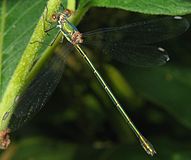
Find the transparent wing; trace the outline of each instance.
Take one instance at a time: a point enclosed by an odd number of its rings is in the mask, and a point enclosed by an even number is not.
[[[167,52],[164,48],[155,46],[153,45],[138,45],[129,43],[122,41],[118,41],[108,40],[107,43],[101,42],[91,45],[91,47],[95,52],[100,53],[100,52],[108,55],[114,59],[120,62],[134,66],[141,67],[151,67],[165,64],[170,59]]]
[[[175,17],[165,17],[146,21],[134,23],[133,24],[125,25],[120,27],[106,28],[99,29],[84,33],[84,37],[85,41],[92,41],[95,43],[100,40],[108,42],[106,41],[109,39],[114,39],[117,41],[122,39],[127,42],[129,43],[138,44],[151,44],[163,41],[177,36],[182,34],[183,33],[188,29],[190,25],[187,19],[177,16]]]
[[[64,69],[64,65],[66,54],[61,55],[63,54],[59,53],[61,54],[54,54],[44,66],[40,72],[31,83],[29,86],[19,98],[17,102],[17,106],[13,114],[11,119],[9,128],[13,130],[15,130],[24,124],[27,120],[31,119],[34,115],[36,113],[44,106],[48,98],[52,93],[55,89],[59,82],[62,76]]]
[[[160,47],[153,46],[141,45],[136,46],[131,44],[119,42],[117,42],[110,44],[106,44],[103,49],[104,54],[108,54],[112,55],[113,58],[123,63],[136,66],[143,67],[150,67],[158,65],[162,65],[166,63],[169,59],[169,57],[165,49],[164,49]]]
[[[109,55],[113,58],[121,62],[136,66],[147,67],[151,67],[157,65],[161,65],[165,63],[169,60],[168,54],[163,48],[151,45],[164,40],[175,37],[183,33],[188,29],[189,25],[188,21],[184,18],[180,17],[166,17],[164,18],[156,19],[148,21],[140,22],[132,24],[119,27],[100,29],[85,33],[84,36],[84,44],[91,44],[91,46],[100,51]]]

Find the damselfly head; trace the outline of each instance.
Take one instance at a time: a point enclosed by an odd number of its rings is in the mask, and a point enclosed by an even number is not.
[[[61,24],[65,22],[66,19],[70,17],[73,13],[74,12],[68,9],[66,9],[61,13],[56,13],[52,14],[51,18],[52,22],[57,22]]]

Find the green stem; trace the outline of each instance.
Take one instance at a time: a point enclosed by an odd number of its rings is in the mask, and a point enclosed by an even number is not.
[[[76,5],[76,0],[68,0],[67,3],[67,8],[73,11],[75,11]]]

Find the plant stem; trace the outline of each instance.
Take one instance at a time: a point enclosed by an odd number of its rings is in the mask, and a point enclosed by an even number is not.
[[[73,11],[75,11],[76,5],[76,0],[68,0],[67,7],[69,9]]]

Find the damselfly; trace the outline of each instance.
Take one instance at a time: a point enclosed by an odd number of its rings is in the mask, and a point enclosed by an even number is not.
[[[91,38],[96,46],[97,40],[101,42],[99,46],[103,52],[109,54],[116,59],[122,62],[140,66],[146,66],[161,65],[170,59],[165,49],[151,45],[152,44],[180,35],[188,29],[189,25],[187,20],[179,16],[173,17],[168,17],[126,25],[119,27],[97,29],[93,31],[82,34],[77,29],[68,19],[72,13],[70,10],[66,9],[61,12],[52,15],[52,21],[57,24],[44,32],[48,32],[55,28],[58,28],[58,33],[52,44],[60,34],[67,39],[70,45],[74,47],[87,63],[90,68],[114,104],[131,128],[139,140],[142,146],[147,153],[152,156],[156,153],[155,149],[147,139],[140,133],[122,107],[102,77],[92,63],[82,48],[82,45],[88,43]],[[57,85],[63,73],[63,55],[54,55],[49,61],[45,67],[31,83],[22,96],[19,97],[15,111],[12,116],[11,122],[15,122],[10,127],[15,126],[19,127],[24,122],[28,119],[43,106],[47,98],[53,91]]]

